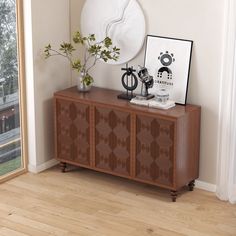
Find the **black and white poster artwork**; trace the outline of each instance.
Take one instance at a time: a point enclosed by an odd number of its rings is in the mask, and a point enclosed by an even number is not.
[[[188,84],[191,59],[193,41],[155,36],[148,35],[147,38],[146,44],[145,67],[147,67],[149,74],[153,76],[154,80],[154,86],[148,91],[152,94],[157,94],[162,88],[168,91],[170,96],[170,100],[172,100],[179,104],[186,104]]]

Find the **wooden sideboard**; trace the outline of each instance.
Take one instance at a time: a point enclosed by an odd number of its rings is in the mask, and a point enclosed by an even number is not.
[[[200,115],[201,111],[200,106],[190,105],[182,106],[177,104],[176,107],[166,110],[155,109],[131,104],[127,101],[117,99],[118,91],[111,90],[93,87],[89,93],[78,93],[76,86],[62,91],[56,92],[54,96],[55,124],[55,154],[57,159],[60,160],[62,171],[65,172],[67,163],[95,170],[162,187],[171,190],[172,201],[176,201],[177,193],[182,187],[188,185],[191,192],[194,187],[194,180],[198,178],[199,166]]]

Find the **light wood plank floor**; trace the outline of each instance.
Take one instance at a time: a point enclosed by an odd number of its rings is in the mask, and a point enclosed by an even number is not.
[[[169,192],[158,188],[95,172],[83,169],[75,170],[62,174],[57,167],[37,175],[28,173],[1,185],[0,186],[0,236],[23,236],[27,235],[40,236],[56,235],[61,236],[71,235],[88,236],[181,236],[236,236],[236,206],[231,205],[220,201],[211,193],[203,191],[197,189],[193,192],[183,191],[175,203],[170,202]]]

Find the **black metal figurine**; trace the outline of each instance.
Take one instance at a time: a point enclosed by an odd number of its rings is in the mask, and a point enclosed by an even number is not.
[[[154,76],[150,76],[146,67],[143,67],[139,66],[138,76],[139,76],[141,83],[142,81],[141,96],[138,96],[139,99],[143,99],[147,100],[150,99],[154,97],[154,95],[148,93],[148,89],[153,87],[154,82],[153,77]]]
[[[126,89],[126,93],[123,93],[117,96],[119,97],[117,98],[121,99],[130,100],[136,96],[133,94],[133,90],[135,90],[137,88],[138,84],[138,80],[134,72],[136,72],[137,71],[132,68],[134,67],[128,67],[128,64],[126,64],[126,68],[122,68],[121,70],[126,71],[122,76],[121,80],[122,82],[123,87]]]

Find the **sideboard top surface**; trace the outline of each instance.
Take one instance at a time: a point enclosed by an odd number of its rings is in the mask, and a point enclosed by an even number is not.
[[[56,98],[57,97],[71,99],[83,102],[83,101],[86,102],[112,106],[137,112],[142,112],[151,114],[156,115],[166,116],[176,118],[186,115],[186,113],[190,112],[194,110],[200,109],[200,106],[192,105],[187,104],[186,106],[181,105],[177,105],[174,107],[166,110],[144,107],[146,106],[141,106],[132,104],[128,101],[127,100],[119,99],[116,97],[122,92],[120,91],[96,87],[92,87],[91,91],[86,93],[78,92],[76,85],[75,87],[68,88],[64,90],[59,91],[54,94]]]

